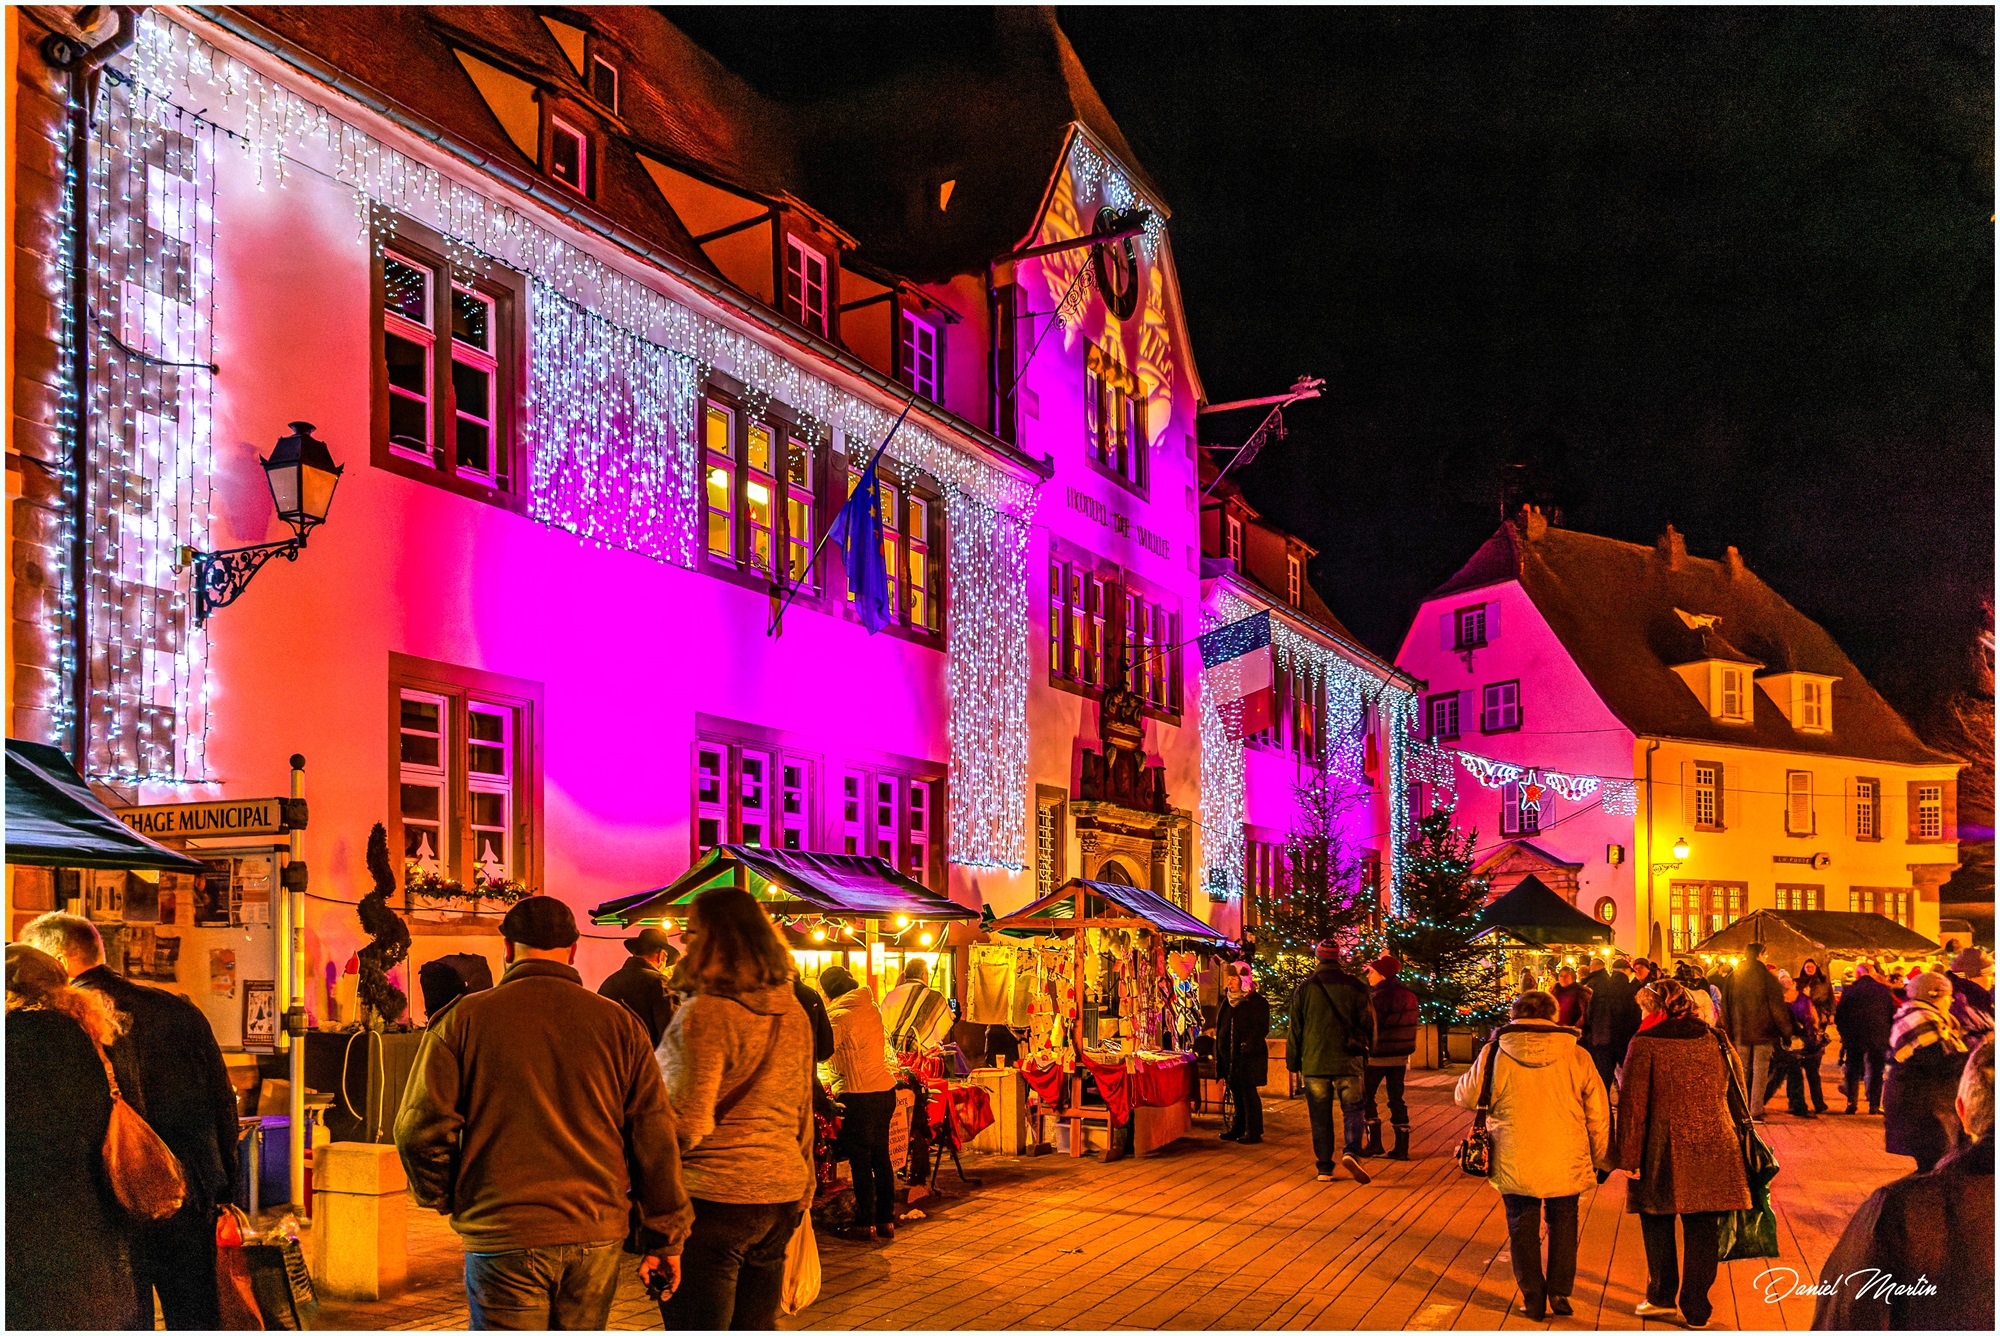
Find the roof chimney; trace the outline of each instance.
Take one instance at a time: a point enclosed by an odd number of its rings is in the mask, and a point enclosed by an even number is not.
[[[1686,549],[1683,535],[1670,523],[1656,541],[1656,550],[1671,570],[1680,570],[1686,561]]]
[[[1739,551],[1733,544],[1726,548],[1725,559],[1728,575],[1733,580],[1742,578],[1746,573],[1746,568]]]
[[[1517,530],[1529,541],[1539,541],[1545,534],[1549,526],[1547,518],[1539,507],[1531,504],[1524,504],[1517,515],[1516,524]]]

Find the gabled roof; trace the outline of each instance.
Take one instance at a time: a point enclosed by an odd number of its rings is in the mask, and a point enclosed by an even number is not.
[[[628,926],[685,918],[696,896],[712,887],[735,885],[740,877],[745,888],[775,912],[864,919],[906,915],[914,921],[977,920],[979,912],[938,895],[876,857],[775,850],[752,846],[724,845],[713,850],[680,877],[663,887],[619,897],[591,910],[593,924]]]
[[[1548,526],[1537,516],[1504,523],[1460,570],[1430,595],[1437,600],[1517,580],[1612,714],[1637,735],[1708,740],[1724,744],[1914,764],[1949,764],[1955,759],[1926,746],[1868,682],[1823,628],[1803,615],[1734,556],[1720,561],[1688,556],[1672,532],[1657,546],[1645,546]],[[1833,677],[1831,733],[1797,732],[1770,698],[1757,699],[1752,724],[1727,724],[1711,717],[1671,667],[1710,657],[1764,666],[1768,673],[1799,671]],[[1716,617],[1710,630],[1691,629],[1677,609]]]
[[[1738,951],[1753,942],[1762,942],[1775,948],[1766,955],[1786,956],[1784,948],[1804,943],[1808,950],[1849,956],[1879,953],[1922,956],[1939,950],[1939,944],[1884,916],[1871,913],[1831,911],[1803,911],[1758,909],[1742,917],[1694,947],[1693,952],[1719,953]]]
[[[1565,945],[1587,946],[1608,943],[1614,938],[1611,928],[1579,910],[1531,873],[1505,894],[1488,904],[1480,914],[1480,931],[1474,938],[1490,934],[1510,936],[1520,941],[1542,946]]]
[[[1015,934],[1032,933],[1080,923],[1090,925],[1102,920],[1081,918],[1077,896],[1081,893],[1094,894],[1113,903],[1164,936],[1199,940],[1218,947],[1234,947],[1236,942],[1150,890],[1119,883],[1073,878],[1061,887],[997,921],[993,924],[994,929]]]

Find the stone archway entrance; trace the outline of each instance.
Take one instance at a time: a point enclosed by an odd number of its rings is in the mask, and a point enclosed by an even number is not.
[[[1141,883],[1137,882],[1128,868],[1118,858],[1105,859],[1093,879],[1111,884],[1136,887]]]

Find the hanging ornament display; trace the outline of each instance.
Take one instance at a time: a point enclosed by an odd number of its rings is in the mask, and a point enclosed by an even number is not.
[[[1517,781],[1524,772],[1524,768],[1510,763],[1500,762],[1465,752],[1458,752],[1458,759],[1468,773],[1485,788],[1496,789]]]
[[[1590,775],[1577,775],[1554,771],[1543,770],[1539,772],[1540,781],[1566,801],[1580,802],[1598,790],[1600,783],[1599,777]]]

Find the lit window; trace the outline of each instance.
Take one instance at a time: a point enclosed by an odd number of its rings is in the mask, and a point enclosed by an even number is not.
[[[1856,837],[1860,839],[1878,839],[1879,821],[1879,782],[1872,779],[1858,779],[1855,784],[1854,828]]]
[[[1483,689],[1481,727],[1483,731],[1490,732],[1520,727],[1519,681],[1487,684]]]
[[[711,402],[706,406],[705,417],[707,548],[712,559],[734,564],[734,416],[729,410]]]
[[[786,442],[785,506],[788,578],[795,584],[809,584],[811,551],[814,540],[813,517],[813,459],[809,445],[796,435],[788,435]]]
[[[1483,646],[1487,641],[1487,619],[1486,606],[1482,604],[1458,611],[1456,622],[1456,648],[1463,649]]]
[[[746,559],[749,570],[768,576],[772,569],[777,487],[775,449],[772,430],[767,424],[752,422],[747,429],[743,517],[745,527]]]
[[[589,152],[589,140],[583,132],[559,120],[551,119],[550,126],[549,172],[552,177],[581,194],[588,194]]]
[[[934,524],[937,517],[936,500],[913,491],[906,491],[880,479],[882,469],[877,468],[882,514],[882,554],[888,590],[888,608],[893,621],[929,633],[940,629],[939,571],[931,556],[937,540]],[[860,478],[859,464],[849,466],[848,493],[851,497]],[[851,603],[856,595],[851,587],[847,596]]]
[[[1694,814],[1696,825],[1713,829],[1719,826],[1720,790],[1720,767],[1708,764],[1697,764],[1693,767],[1694,781]]]
[[[1460,696],[1456,691],[1431,697],[1429,703],[1430,735],[1433,740],[1457,738],[1460,731]]]
[[[380,298],[381,333],[379,373],[384,392],[379,431],[388,456],[488,487],[504,489],[510,484],[509,449],[503,412],[510,379],[501,356],[504,326],[513,308],[507,289],[481,281],[454,282],[444,262],[424,259],[412,250],[386,250],[382,259]]]
[[[431,270],[392,253],[384,256],[383,276],[384,354],[389,401],[389,445],[394,452],[426,464],[432,463],[432,368],[435,339],[432,331]]]
[[[942,401],[941,384],[940,334],[936,326],[906,310],[902,315],[902,332],[901,347],[903,380],[921,395],[935,402]]]
[[[1942,786],[1935,784],[1923,784],[1916,787],[1917,806],[1916,829],[1918,838],[1929,840],[1942,838],[1943,825],[1942,814]]]
[[[1145,486],[1146,437],[1144,419],[1144,401],[1136,378],[1104,350],[1093,346],[1088,352],[1085,397],[1087,435],[1093,461],[1131,487]]]
[[[1809,771],[1788,771],[1787,776],[1787,808],[1786,825],[1788,834],[1801,835],[1811,835],[1814,829],[1814,817],[1812,801],[1812,777]]]
[[[765,577],[780,575],[811,590],[815,510],[813,487],[816,473],[815,451],[811,441],[772,422],[752,420],[742,424],[740,436],[737,413],[711,400],[705,406],[704,428],[706,543],[711,560]]]
[[[462,285],[454,285],[452,293],[451,367],[455,420],[455,463],[458,474],[490,483],[497,482],[496,422],[497,364],[494,341],[497,323],[494,298]]]
[[[1153,708],[1167,712],[1177,711],[1179,706],[1176,658],[1172,651],[1178,636],[1178,615],[1136,592],[1128,592],[1123,599],[1124,629],[1124,651],[1129,668],[1127,688]]]
[[[1053,562],[1051,568],[1051,676],[1094,687],[1104,686],[1103,663],[1107,601],[1112,586],[1072,562]]]
[[[1240,566],[1243,553],[1243,525],[1240,518],[1230,515],[1225,518],[1225,557]]]
[[[1799,684],[1799,726],[1802,730],[1815,731],[1826,731],[1826,684],[1810,680],[1801,680]]]
[[[1301,598],[1302,575],[1301,562],[1297,556],[1293,555],[1287,557],[1287,591],[1288,601],[1294,606],[1299,606]]]
[[[601,105],[615,113],[618,109],[619,76],[616,68],[601,58],[593,57],[591,64],[591,91],[593,99]]]
[[[1719,713],[1721,718],[1728,720],[1739,720],[1745,717],[1744,706],[1744,674],[1741,669],[1724,667],[1720,671]]]
[[[815,334],[825,338],[828,334],[828,265],[824,256],[788,235],[785,241],[785,312]]]
[[[904,540],[907,559],[905,572],[911,625],[925,629],[931,625],[930,591],[928,585],[931,574],[928,537],[930,508],[928,502],[912,493],[906,500],[907,511]]]

